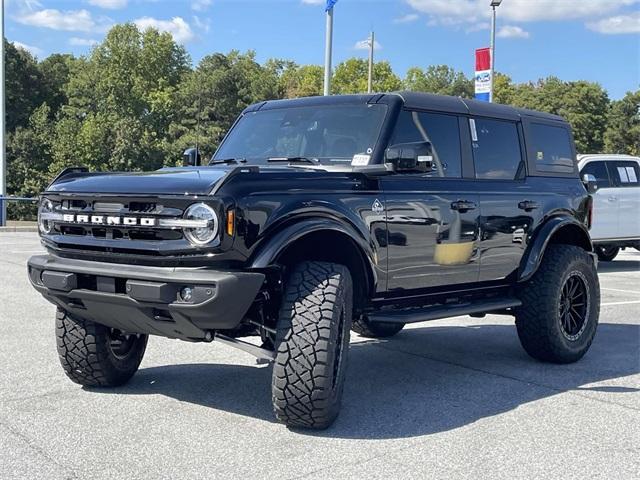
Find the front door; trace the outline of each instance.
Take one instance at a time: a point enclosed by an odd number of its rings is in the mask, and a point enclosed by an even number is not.
[[[581,172],[581,175],[589,174],[594,176],[598,187],[597,191],[593,194],[593,222],[590,231],[590,236],[594,241],[617,238],[618,234],[618,199],[616,195],[616,189],[611,180],[609,169],[614,167],[607,167],[609,162],[603,161],[591,161],[584,166]]]
[[[432,171],[425,173],[400,173],[380,179],[386,202],[388,271],[388,291],[404,293],[426,288],[475,282],[478,280],[477,234],[478,230],[479,200],[474,190],[473,181],[462,180],[462,160],[458,117],[454,115],[407,111],[402,111],[390,144],[425,141],[432,144]]]

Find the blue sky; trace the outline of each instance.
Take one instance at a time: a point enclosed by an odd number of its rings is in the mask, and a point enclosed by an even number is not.
[[[89,54],[92,45],[101,40],[111,24],[131,21],[171,32],[176,40],[185,45],[195,62],[211,52],[254,49],[260,61],[273,57],[291,59],[301,64],[323,64],[324,34],[324,0],[4,0],[6,7],[6,37],[43,58],[52,53],[70,52],[78,55]],[[521,83],[554,74],[565,80],[583,79],[600,82],[614,99],[640,87],[640,0],[504,0],[498,10],[496,68]],[[489,0],[338,0],[335,11],[334,64],[352,56],[367,56],[367,51],[357,47],[372,28],[380,45],[375,57],[390,61],[395,71],[402,76],[409,67],[445,63],[472,75],[474,67],[474,50],[489,44]]]

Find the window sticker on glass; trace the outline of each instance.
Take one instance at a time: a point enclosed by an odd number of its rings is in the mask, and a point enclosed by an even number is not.
[[[478,141],[478,137],[476,128],[476,124],[474,119],[471,119],[469,120],[472,139],[473,142],[477,142]]]
[[[370,155],[364,154],[355,154],[352,159],[351,164],[353,166],[365,166],[369,164],[370,159]]]
[[[539,161],[543,161],[544,159],[544,152],[540,151],[538,151],[537,154],[537,160]]]
[[[617,168],[621,183],[629,183],[629,178],[627,174],[627,171],[625,167],[617,167]]]
[[[634,183],[638,183],[638,181],[635,170],[633,167],[626,167],[626,169],[628,176],[629,182]]]

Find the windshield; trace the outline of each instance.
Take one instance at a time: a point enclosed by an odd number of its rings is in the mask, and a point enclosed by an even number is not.
[[[351,163],[355,154],[370,155],[375,148],[386,112],[386,105],[351,105],[300,107],[285,108],[252,112],[247,113],[240,119],[219,148],[212,161],[230,159],[245,159],[249,162],[264,161],[270,158],[298,158],[302,157],[323,163],[342,162]]]

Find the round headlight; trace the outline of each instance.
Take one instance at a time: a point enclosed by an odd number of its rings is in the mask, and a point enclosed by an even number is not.
[[[184,219],[203,222],[203,227],[189,228],[184,228],[185,237],[194,245],[204,245],[210,242],[216,238],[218,231],[218,219],[216,213],[209,205],[203,203],[200,203],[189,206],[184,214]]]
[[[49,220],[43,218],[43,214],[53,213],[54,208],[52,202],[48,199],[43,199],[39,205],[38,214],[38,223],[39,229],[42,234],[49,234],[53,227],[53,221]]]

